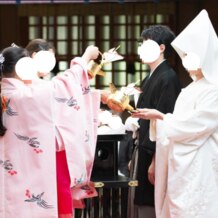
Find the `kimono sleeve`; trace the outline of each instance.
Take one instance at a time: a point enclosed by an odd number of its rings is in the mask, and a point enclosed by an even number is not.
[[[158,122],[163,122],[163,126],[161,131],[165,133],[160,135],[165,135],[165,139],[167,138],[175,142],[192,144],[197,146],[201,146],[208,138],[217,129],[218,125],[217,119],[218,115],[218,89],[213,89],[209,91],[202,94],[200,98],[197,102],[193,111],[185,118],[180,115],[174,114],[166,114],[163,121],[158,121]],[[184,109],[186,108],[184,104]],[[185,114],[185,109],[184,113]]]

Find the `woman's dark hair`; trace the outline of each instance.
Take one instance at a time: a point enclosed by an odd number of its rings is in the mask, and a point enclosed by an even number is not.
[[[1,56],[0,71],[1,69],[1,77],[14,77],[15,73],[15,66],[18,60],[24,57],[28,56],[26,49],[25,49],[21,47],[7,47],[2,51]],[[3,105],[2,98],[2,94],[0,97],[0,136],[4,136],[6,129],[3,123],[2,116],[3,108],[2,103]]]
[[[2,99],[0,96],[0,136],[4,136],[5,133],[7,129],[6,128],[3,124],[2,115],[2,110],[3,112],[2,107]]]
[[[1,54],[4,59],[3,63],[1,63],[1,73],[2,77],[13,77],[15,73],[15,66],[18,60],[24,57],[28,56],[27,50],[21,47],[8,47],[4,49]]]
[[[47,40],[42,39],[38,38],[40,39],[35,39],[30,41],[26,47],[26,48],[28,52],[30,57],[31,57],[34,52],[36,52],[36,53],[42,50],[43,50],[47,51],[51,49],[55,52],[55,48],[54,47],[51,43],[46,41]]]
[[[166,58],[168,58],[171,54],[173,50],[172,45],[171,47],[171,42],[175,39],[175,35],[171,29],[167,26],[161,25],[153,25],[155,26],[151,26],[148,28],[144,29],[142,33],[141,34],[142,39],[145,40],[149,39],[153,40],[159,44],[159,45],[164,44],[166,48],[165,47],[164,56]]]

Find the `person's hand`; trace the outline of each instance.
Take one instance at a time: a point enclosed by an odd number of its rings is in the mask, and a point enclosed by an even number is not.
[[[107,103],[108,107],[112,110],[118,113],[120,113],[124,111],[126,109],[124,108],[120,105],[112,100],[108,100]]]
[[[128,170],[130,171],[131,170],[131,166],[132,162],[131,159],[128,164]]]
[[[160,119],[162,120],[164,116],[164,114],[159,111],[155,109],[148,109],[146,108],[142,109],[136,108],[138,109],[133,112],[132,113],[132,117],[143,119],[149,120],[154,119]]]
[[[107,104],[108,98],[111,93],[109,90],[101,90],[101,101],[103,104]]]
[[[82,57],[87,63],[91,60],[93,60],[97,58],[98,58],[99,54],[99,50],[98,47],[91,45],[87,47]]]
[[[155,158],[153,157],[152,161],[148,169],[148,179],[153,186],[155,183]]]

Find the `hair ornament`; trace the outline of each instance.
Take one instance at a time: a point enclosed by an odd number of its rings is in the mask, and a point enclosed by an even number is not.
[[[14,43],[13,44],[12,42],[11,47],[18,47],[16,48],[20,47]]]
[[[4,56],[2,55],[4,54],[0,54],[0,64],[3,64],[5,60]]]

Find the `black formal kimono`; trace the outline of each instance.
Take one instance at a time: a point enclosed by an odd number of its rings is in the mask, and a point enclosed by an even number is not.
[[[143,80],[141,86],[142,92],[140,96],[137,104],[137,108],[151,108],[156,109],[164,113],[173,112],[175,102],[177,97],[181,90],[181,86],[178,78],[175,72],[169,65],[165,59],[154,71],[149,78],[149,75]],[[138,158],[136,179],[138,180],[138,186],[135,190],[135,196],[134,203],[141,206],[144,205],[150,206],[154,206],[154,186],[149,183],[148,178],[148,169],[151,163],[153,155],[155,152],[155,142],[151,142],[149,138],[149,120],[140,119],[139,122],[140,125],[139,132]]]

